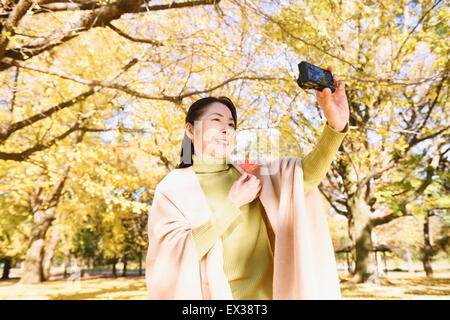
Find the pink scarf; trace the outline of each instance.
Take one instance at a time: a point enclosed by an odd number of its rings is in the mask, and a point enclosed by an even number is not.
[[[305,193],[303,187],[303,172],[300,158],[282,158],[265,163],[255,175],[261,180],[262,186],[260,200],[266,211],[269,222],[275,236],[273,290],[273,299],[341,299],[339,281],[333,247],[320,192],[317,187]],[[146,280],[149,299],[216,299],[233,300],[229,284],[223,271],[222,243],[220,237],[213,248],[199,261],[194,240],[192,236],[192,229],[206,223],[211,214],[207,201],[191,165],[190,167],[172,170],[156,187],[153,203],[149,213],[148,228],[149,243],[146,262]],[[237,163],[231,163],[240,173],[244,172]]]

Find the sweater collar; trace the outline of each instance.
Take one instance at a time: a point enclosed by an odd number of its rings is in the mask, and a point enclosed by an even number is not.
[[[209,173],[221,171],[226,170],[229,168],[229,164],[227,162],[227,158],[217,158],[207,157],[203,156],[203,157],[193,154],[192,156],[193,160],[193,166],[192,164],[193,170],[197,173]]]

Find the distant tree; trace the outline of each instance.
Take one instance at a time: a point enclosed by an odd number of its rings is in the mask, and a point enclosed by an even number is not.
[[[333,65],[333,70],[345,84],[350,107],[350,131],[343,143],[326,179],[319,188],[333,210],[347,218],[353,256],[355,260],[354,282],[365,282],[370,278],[371,252],[372,246],[371,233],[374,228],[399,217],[412,214],[408,209],[408,205],[419,200],[430,186],[436,171],[437,162],[444,163],[448,157],[448,140],[450,125],[448,107],[449,48],[442,39],[446,34],[446,9],[443,1],[385,1],[376,4],[353,1],[306,1],[284,7],[274,15],[263,8],[247,5],[258,14],[269,21],[266,31],[272,38],[286,46],[286,55],[295,54],[297,61],[305,60],[319,66]],[[302,115],[294,114],[291,118],[307,136],[310,131],[309,125],[299,125],[305,113],[311,118],[322,118],[320,111],[313,113],[315,101],[300,93],[299,97],[311,103]],[[289,88],[292,97],[297,96],[298,88]]]

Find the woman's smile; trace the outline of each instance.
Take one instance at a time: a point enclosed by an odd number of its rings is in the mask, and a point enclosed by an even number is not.
[[[216,139],[216,143],[217,142],[224,145],[228,146],[229,144],[230,143],[226,140],[222,139]]]

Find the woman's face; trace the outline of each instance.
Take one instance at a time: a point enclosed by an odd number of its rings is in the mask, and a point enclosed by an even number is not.
[[[196,155],[204,157],[224,158],[228,158],[232,152],[235,144],[236,132],[231,112],[226,105],[219,102],[214,102],[208,106],[202,117],[194,122],[194,126],[188,122],[186,125],[186,133],[193,142]]]

